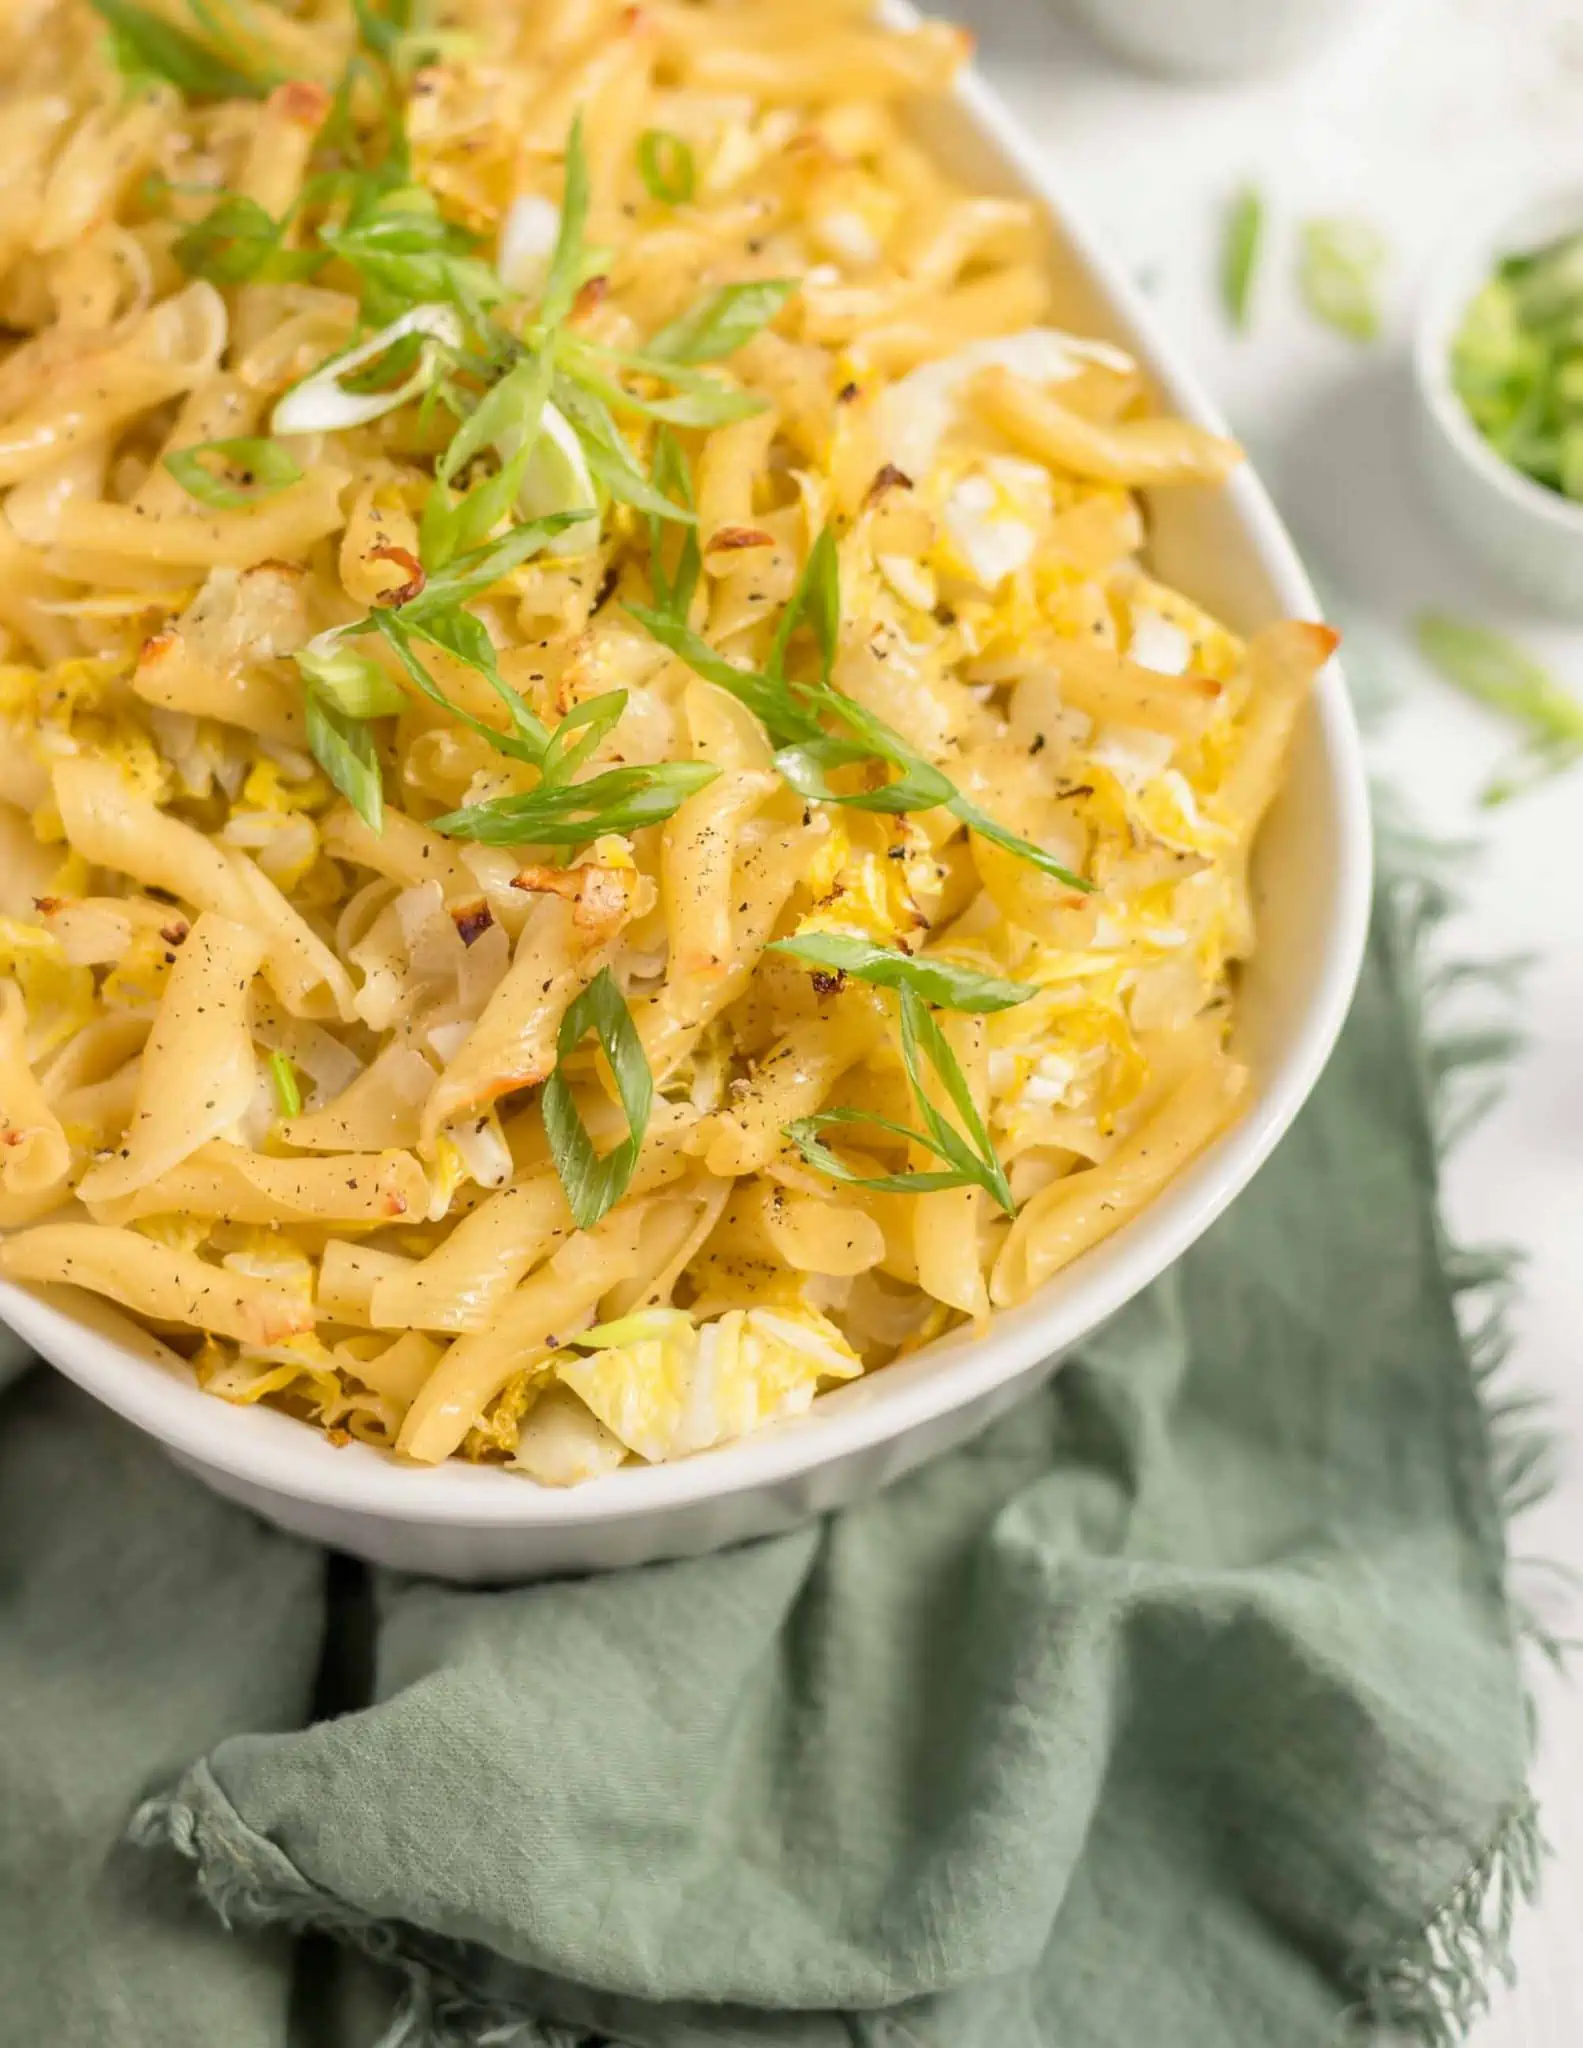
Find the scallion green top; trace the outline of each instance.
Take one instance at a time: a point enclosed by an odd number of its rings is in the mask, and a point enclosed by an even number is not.
[[[1545,246],[1506,257],[1470,303],[1452,346],[1451,371],[1454,388],[1481,434],[1507,463],[1537,484],[1583,502],[1583,234],[1582,230]]]

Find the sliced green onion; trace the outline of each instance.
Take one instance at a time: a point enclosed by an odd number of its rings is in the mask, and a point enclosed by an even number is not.
[[[358,396],[388,393],[409,378],[423,361],[428,337],[416,331],[402,336],[369,362],[366,367],[340,376],[341,389]]]
[[[578,1229],[591,1230],[621,1197],[630,1182],[648,1123],[653,1095],[652,1075],[638,1033],[609,969],[605,967],[569,1007],[562,1020],[557,1038],[557,1064],[542,1091],[541,1108],[551,1155]],[[601,1159],[597,1155],[564,1076],[563,1064],[591,1029],[596,1035],[608,1061],[628,1128],[626,1137]]]
[[[283,1117],[288,1118],[300,1115],[302,1108],[302,1096],[294,1067],[288,1057],[280,1050],[270,1052],[267,1063],[267,1070],[279,1113]]]
[[[1483,800],[1488,804],[1500,803],[1534,782],[1583,760],[1583,702],[1559,684],[1542,665],[1513,641],[1482,627],[1442,614],[1424,614],[1416,621],[1415,632],[1420,651],[1448,681],[1479,701],[1509,717],[1524,729],[1525,745],[1519,760],[1487,786]]]
[[[348,717],[335,706],[310,688],[305,698],[305,720],[310,753],[336,788],[373,832],[382,833],[383,813],[382,773],[370,727],[363,721]]]
[[[593,1349],[617,1348],[650,1341],[659,1341],[693,1330],[692,1317],[684,1310],[668,1307],[657,1307],[589,1327],[566,1340],[580,1348]]]
[[[639,171],[649,195],[659,203],[676,206],[692,202],[696,184],[695,160],[690,146],[680,137],[669,131],[652,128],[640,135],[636,152]]]
[[[763,412],[766,401],[707,374],[644,355],[607,349],[564,331],[557,339],[556,356],[561,369],[615,411],[624,411],[679,426],[713,427]],[[620,368],[671,382],[674,391],[669,397],[649,398],[629,390],[612,372]]]
[[[524,518],[538,520],[553,514],[580,513],[583,519],[547,543],[546,552],[559,558],[586,552],[598,543],[600,494],[583,442],[569,420],[556,405],[544,399],[532,445],[519,483],[516,504]],[[507,434],[501,446],[510,451],[513,437]]]
[[[326,252],[285,248],[286,221],[275,219],[251,197],[226,194],[204,217],[186,228],[172,244],[172,253],[187,273],[223,285],[252,281],[285,282],[309,277],[329,260]]]
[[[410,79],[416,71],[436,63],[454,63],[476,57],[480,48],[480,38],[475,32],[464,30],[423,29],[399,36],[392,46],[389,57],[392,70],[403,79]]]
[[[795,936],[772,943],[767,950],[805,961],[813,967],[895,989],[906,987],[937,1007],[966,1012],[995,1012],[1018,1006],[1037,993],[1036,988],[992,977],[941,959],[922,958],[845,935],[821,932]]]
[[[511,435],[519,442],[535,433],[554,367],[547,350],[516,362],[491,388],[463,422],[436,463],[436,475],[449,484],[476,456],[492,448],[505,454],[502,444]]]
[[[1529,251],[1508,256],[1500,266],[1500,278],[1512,289],[1523,324],[1538,329],[1572,321],[1583,308],[1583,235],[1572,233]]]
[[[1076,891],[1090,894],[1095,886],[1076,875],[1045,850],[997,823],[882,719],[829,682],[839,630],[838,554],[828,528],[818,536],[793,596],[780,620],[764,672],[740,669],[711,648],[671,606],[650,607],[629,603],[626,610],[652,635],[706,678],[729,691],[755,713],[779,748],[776,768],[797,792],[813,800],[885,813],[945,806],[970,829]],[[821,680],[815,684],[788,682],[783,671],[793,633],[804,624],[813,632],[820,653]],[[853,792],[836,792],[827,780],[827,770],[879,760],[900,772],[896,781]],[[846,729],[843,735],[829,733],[820,717],[832,717]]]
[[[817,718],[794,697],[788,685],[762,673],[741,668],[718,652],[679,615],[669,610],[629,602],[625,609],[651,636],[686,662],[699,675],[727,690],[759,718],[773,740],[812,743],[825,737]]]
[[[1449,354],[1452,383],[1475,426],[1503,459],[1534,482],[1576,501],[1583,501],[1583,234],[1576,234],[1536,250],[1507,257],[1469,304]]]
[[[335,628],[319,635],[292,656],[305,679],[348,718],[361,720],[399,714],[407,707],[407,695],[375,659],[347,643],[344,628]]]
[[[333,357],[285,394],[275,407],[271,423],[274,433],[336,432],[365,423],[405,405],[429,384],[442,352],[460,350],[464,339],[462,319],[451,306],[436,303],[416,306],[354,346]],[[343,381],[347,373],[365,367],[409,334],[425,337],[418,362],[409,375],[393,388],[377,392],[354,392]]]
[[[1238,330],[1245,330],[1249,323],[1252,289],[1261,250],[1265,217],[1263,201],[1254,189],[1246,187],[1235,196],[1226,218],[1221,268],[1222,297],[1229,319]]]
[[[555,382],[556,404],[574,427],[581,459],[596,482],[614,499],[644,513],[684,524],[695,523],[692,511],[672,503],[659,492],[645,474],[602,400],[585,386],[562,375]],[[552,408],[546,407],[546,421]]]
[[[268,438],[255,437],[213,441],[174,451],[165,458],[165,468],[189,495],[200,502],[218,509],[240,509],[301,480],[303,472],[287,451]],[[216,461],[237,478],[232,481],[209,466]]]
[[[483,623],[460,609],[412,624],[405,622],[401,612],[380,609],[371,614],[367,625],[383,637],[418,690],[500,752],[534,766],[540,761],[550,736],[517,692],[500,676]],[[483,674],[506,708],[512,722],[512,732],[502,732],[449,698],[429,674],[413,642],[419,640],[438,646]]]
[[[1005,1174],[954,1054],[924,1000],[911,986],[900,988],[901,1047],[904,1066],[924,1128],[916,1129],[862,1109],[845,1107],[818,1113],[784,1127],[784,1132],[808,1164],[838,1181],[880,1192],[920,1194],[974,1185],[983,1187],[1009,1216],[1017,1209]],[[858,1175],[824,1144],[820,1134],[826,1129],[866,1124],[919,1147],[943,1161],[943,1169],[876,1176]],[[944,1116],[930,1100],[923,1074],[923,1060],[932,1067],[960,1121],[960,1128]]]
[[[695,526],[685,528],[673,578],[665,570],[665,522],[651,514],[648,520],[650,549],[649,570],[651,583],[661,614],[673,618],[684,631],[701,570],[701,552]],[[651,475],[654,485],[667,499],[692,511],[696,505],[685,454],[668,427],[661,427],[655,438],[651,461]]]
[[[758,280],[725,286],[660,330],[647,342],[646,355],[686,366],[719,360],[730,355],[774,319],[800,283],[796,278]]]
[[[1301,232],[1298,280],[1302,297],[1312,315],[1355,341],[1366,343],[1378,338],[1381,321],[1379,286],[1388,251],[1380,232],[1364,220],[1329,216],[1304,222]]]
[[[111,47],[118,66],[125,74],[157,77],[173,83],[188,100],[262,99],[280,79],[277,73],[256,74],[228,62],[214,50],[164,17],[127,0],[90,0],[111,31]]]
[[[539,845],[575,848],[607,833],[628,833],[668,820],[688,797],[716,778],[719,769],[704,762],[671,762],[614,768],[577,783],[542,785],[527,794],[505,796],[445,814],[430,821],[430,830],[491,845]]]
[[[441,571],[428,577],[422,590],[400,608],[402,618],[412,622],[453,608],[486,591],[524,561],[543,550],[569,528],[596,516],[591,510],[558,510],[526,521],[480,547],[452,558]]]
[[[619,721],[629,703],[629,692],[617,689],[579,702],[561,721],[550,738],[540,762],[540,771],[544,783],[566,782],[593,754]]]
[[[364,318],[377,322],[421,306],[453,302],[462,307],[476,328],[505,289],[493,269],[470,254],[473,239],[439,213],[430,194],[418,187],[379,193],[370,210],[334,228],[320,228],[319,241],[325,249],[348,264],[358,273]]]
[[[556,327],[565,319],[583,282],[585,254],[584,233],[590,198],[590,183],[580,114],[573,120],[566,147],[563,192],[558,235],[551,255],[538,314],[540,322],[545,328]]]
[[[353,11],[362,43],[374,55],[389,61],[398,42],[411,28],[412,0],[391,0],[387,9],[382,10],[369,0],[352,0]]]

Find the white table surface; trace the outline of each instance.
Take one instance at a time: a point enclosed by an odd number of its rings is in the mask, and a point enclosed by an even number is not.
[[[1563,1465],[1554,1493],[1517,1526],[1516,1552],[1583,1570],[1583,767],[1494,813],[1479,811],[1476,793],[1509,744],[1501,724],[1441,683],[1415,661],[1402,627],[1422,607],[1444,607],[1515,633],[1583,693],[1583,629],[1553,625],[1510,601],[1438,534],[1412,471],[1406,336],[1424,270],[1462,213],[1508,185],[1583,179],[1583,0],[1378,0],[1365,27],[1293,76],[1209,87],[1147,78],[1115,66],[1048,0],[966,0],[985,68],[1056,163],[1076,201],[1147,280],[1161,312],[1248,442],[1303,548],[1357,625],[1353,644],[1396,677],[1402,701],[1374,739],[1377,765],[1429,828],[1475,840],[1462,865],[1467,907],[1453,934],[1464,955],[1535,954],[1520,1006],[1528,1044],[1500,1104],[1451,1161],[1445,1198],[1453,1231],[1465,1240],[1514,1242],[1529,1255],[1509,1379],[1550,1397]],[[1535,1679],[1545,1725],[1537,1783],[1553,1855],[1543,1897],[1518,1930],[1519,1978],[1475,2033],[1474,2048],[1579,2048],[1583,2033],[1583,1694],[1543,1670]],[[1295,227],[1306,215],[1358,213],[1384,230],[1391,247],[1386,338],[1363,349],[1312,323],[1293,291]],[[1226,197],[1247,179],[1265,194],[1271,222],[1251,333],[1229,334],[1214,290],[1219,228]],[[1527,1589],[1565,1626],[1567,1596],[1552,1574],[1531,1573]],[[1583,1612],[1575,1601],[1570,1632],[1583,1634]]]

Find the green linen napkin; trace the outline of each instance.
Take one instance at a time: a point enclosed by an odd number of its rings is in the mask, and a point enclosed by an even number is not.
[[[1319,1092],[1254,1188],[1173,1271],[988,1434],[866,1503],[772,1541],[598,1579],[482,1593],[337,1569],[328,1608],[331,1676],[310,1699],[327,1604],[324,1560],[218,1501],[64,1386],[34,1373],[0,1399],[0,2007],[17,2048],[281,2048],[290,2039],[354,2048],[561,2048],[606,2040],[648,2048],[1326,2048],[1356,2023],[1388,2018],[1425,2043],[1458,2040],[1537,1854],[1525,1779],[1529,1743],[1488,1422],[1456,1298],[1495,1272],[1454,1258],[1437,1224],[1433,1099],[1461,1052],[1431,1053],[1418,1022],[1412,955],[1424,892],[1379,914],[1357,1007]],[[316,1930],[392,1965],[399,2011],[347,1992],[319,1948],[289,2014],[282,1930]],[[193,1889],[239,1931],[194,1924]]]

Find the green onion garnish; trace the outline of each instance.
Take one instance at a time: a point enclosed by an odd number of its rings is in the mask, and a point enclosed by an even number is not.
[[[652,1074],[625,1001],[607,967],[602,969],[565,1012],[557,1035],[557,1065],[542,1089],[541,1110],[552,1158],[578,1229],[590,1230],[621,1197],[630,1182],[648,1122],[653,1095]],[[595,1033],[608,1061],[628,1128],[627,1138],[602,1157],[597,1156],[561,1066],[590,1029]]]
[[[1222,296],[1228,316],[1236,329],[1245,330],[1249,323],[1251,293],[1261,250],[1265,217],[1263,201],[1253,188],[1245,187],[1235,197],[1226,217],[1221,267]]]
[[[1314,317],[1354,340],[1364,344],[1377,338],[1380,328],[1379,284],[1387,253],[1383,238],[1371,224],[1354,218],[1326,217],[1305,221],[1301,231],[1298,284],[1304,302]]]
[[[1022,1004],[1038,992],[1034,986],[1010,982],[937,958],[921,958],[857,938],[833,933],[812,933],[773,942],[766,950],[791,956],[827,973],[850,976],[882,987],[909,988],[935,1006],[966,1012],[999,1011]]]
[[[1583,236],[1581,232],[1533,251],[1507,257],[1470,304],[1451,348],[1452,384],[1476,427],[1500,457],[1537,484],[1583,502]]]
[[[922,1130],[856,1107],[840,1107],[797,1120],[783,1130],[807,1163],[834,1180],[880,1192],[919,1194],[975,1185],[983,1187],[1008,1215],[1016,1215],[1016,1206],[1006,1174],[971,1095],[965,1075],[924,998],[904,983],[899,990],[900,1050],[915,1105],[924,1123]],[[870,1127],[925,1150],[943,1163],[941,1169],[872,1176],[857,1174],[823,1142],[823,1131],[857,1125]],[[936,1108],[925,1085],[924,1061],[928,1061],[959,1121],[954,1123]]]
[[[682,138],[668,131],[650,128],[640,136],[636,152],[639,171],[649,195],[660,203],[675,206],[689,203],[694,195],[696,181],[695,164],[692,149]]]
[[[1482,799],[1488,806],[1503,802],[1523,789],[1583,759],[1583,703],[1553,679],[1543,666],[1509,639],[1474,624],[1441,614],[1424,614],[1416,621],[1415,632],[1420,651],[1441,675],[1465,693],[1514,720],[1524,729],[1524,744],[1513,764],[1486,787]]]
[[[302,1108],[302,1096],[296,1073],[291,1061],[283,1052],[277,1050],[270,1052],[267,1063],[267,1071],[280,1116],[288,1118],[300,1115]]]
[[[267,438],[254,437],[212,441],[177,450],[165,457],[165,467],[188,494],[199,502],[217,509],[241,509],[302,479],[302,469],[279,444]]]

